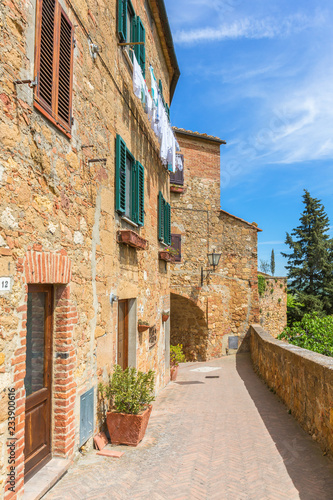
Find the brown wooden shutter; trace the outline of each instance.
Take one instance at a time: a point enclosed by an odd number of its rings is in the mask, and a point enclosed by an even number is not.
[[[171,247],[175,249],[178,252],[176,256],[175,257],[175,262],[181,262],[181,235],[179,234],[171,234]]]
[[[38,80],[37,95],[41,102],[50,113],[52,113],[53,97],[53,83],[54,61],[55,19],[55,10],[56,4],[55,0],[44,0],[39,2],[39,8],[38,12],[39,22],[37,26],[37,45],[36,49],[37,57],[37,76]]]
[[[73,66],[73,27],[65,13],[56,0],[38,0],[36,32],[35,71],[35,76],[37,76],[37,86],[35,90],[35,107],[69,135],[71,127],[71,117]]]
[[[171,173],[170,176],[170,182],[171,184],[184,185],[184,159],[183,155],[181,155],[182,157],[183,166],[183,170],[178,170],[177,167],[175,173]]]
[[[70,22],[62,9],[60,15],[59,60],[58,92],[58,117],[63,120],[70,129],[71,123],[71,106],[72,84],[72,49],[73,41],[72,26]]]

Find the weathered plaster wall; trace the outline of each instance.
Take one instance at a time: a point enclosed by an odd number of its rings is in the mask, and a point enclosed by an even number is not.
[[[172,233],[181,234],[182,244],[182,261],[172,265],[171,288],[171,344],[182,343],[188,360],[207,359],[228,353],[228,336],[239,336],[239,344],[246,348],[246,336],[251,322],[258,321],[259,314],[257,284],[257,227],[220,210],[220,144],[200,137],[188,137],[178,133],[177,136],[185,162],[184,193],[171,193],[172,221]],[[213,250],[221,255],[219,264],[215,271],[207,273],[209,267],[207,254]],[[204,267],[204,279],[201,287],[201,267]]]
[[[258,325],[251,325],[251,354],[254,368],[267,384],[281,398],[293,415],[307,432],[318,442],[324,451],[333,455],[333,359],[293,345],[275,339]]]
[[[262,294],[259,293],[259,301],[260,325],[275,338],[281,333],[287,324],[287,278],[283,277],[274,277],[264,274],[261,275],[265,277],[266,287]]]
[[[60,2],[75,27],[75,33],[72,138],[68,139],[33,107],[33,90],[26,85],[15,85],[13,80],[33,78],[36,2],[15,2],[1,2],[0,59],[0,138],[0,267],[2,276],[10,276],[13,283],[11,293],[0,293],[0,389],[0,490],[4,488],[7,455],[5,444],[7,437],[7,387],[16,386],[18,401],[17,426],[19,432],[17,492],[23,482],[24,411],[25,397],[24,389],[27,280],[24,265],[28,252],[33,249],[44,254],[65,252],[71,264],[72,274],[66,297],[70,307],[66,314],[75,316],[75,321],[67,325],[73,347],[68,367],[76,382],[68,390],[68,401],[73,401],[75,424],[68,423],[68,432],[75,436],[75,450],[78,446],[80,395],[93,386],[96,400],[98,377],[105,378],[117,359],[117,302],[110,306],[109,297],[111,291],[121,299],[136,299],[137,317],[148,321],[157,328],[157,343],[149,348],[147,338],[136,335],[137,367],[141,369],[155,368],[157,389],[168,383],[169,374],[164,362],[165,348],[164,326],[161,321],[161,311],[169,308],[169,269],[158,261],[159,244],[157,236],[157,199],[159,190],[168,200],[168,172],[162,167],[159,157],[159,145],[140,103],[133,93],[131,64],[125,50],[117,45],[117,4],[115,0],[98,2],[72,0],[73,9],[65,2]],[[115,139],[119,132],[131,152],[145,167],[145,225],[142,229],[132,228],[115,211]],[[147,2],[134,0],[133,5],[146,26],[146,58],[154,67],[156,78],[162,78],[165,98],[168,103],[170,78],[155,23],[146,9]],[[141,251],[118,244],[115,237],[119,229],[132,229],[148,240],[147,250]],[[88,33],[102,51],[94,62],[89,53]],[[74,449],[66,445],[61,454],[70,455]],[[89,163],[88,159],[102,159],[106,162]],[[146,83],[150,86],[148,70]],[[56,285],[50,278],[48,283]]]

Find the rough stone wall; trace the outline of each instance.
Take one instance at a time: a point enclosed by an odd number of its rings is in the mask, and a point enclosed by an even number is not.
[[[283,277],[273,277],[262,273],[258,273],[265,277],[266,288],[261,295],[259,292],[259,303],[260,325],[275,338],[281,333],[287,324],[287,278]]]
[[[307,432],[318,442],[324,451],[333,455],[333,359],[293,345],[275,339],[258,325],[251,325],[251,354],[254,368],[272,390],[281,398],[293,415]]]
[[[157,328],[157,343],[150,349],[146,338],[135,334],[136,365],[140,369],[155,368],[157,389],[168,383],[169,374],[164,362],[165,348],[164,326],[161,320],[161,311],[169,308],[169,267],[158,261],[158,252],[161,247],[157,237],[157,199],[159,190],[168,199],[168,172],[162,167],[159,157],[159,145],[140,103],[133,93],[131,64],[125,49],[117,46],[117,4],[115,0],[97,2],[72,0],[73,9],[65,2],[60,2],[75,28],[74,72],[72,113],[74,121],[70,140],[33,107],[33,90],[27,85],[15,85],[13,80],[33,78],[34,68],[36,1],[1,2],[0,59],[0,138],[0,276],[10,276],[13,290],[0,293],[0,390],[0,497],[5,486],[7,458],[6,441],[8,435],[7,388],[15,386],[17,398],[16,427],[17,431],[17,493],[22,494],[23,474],[24,423],[25,392],[24,388],[27,285],[29,281],[25,265],[29,252],[38,252],[46,262],[50,255],[66,255],[72,268],[70,283],[61,291],[55,277],[41,277],[39,282],[51,283],[58,291],[55,297],[55,315],[56,321],[55,342],[60,351],[67,348],[69,356],[66,360],[53,359],[54,377],[54,405],[52,411],[58,414],[57,406],[65,398],[66,419],[54,418],[54,453],[69,456],[78,448],[80,395],[91,387],[95,387],[95,409],[98,377],[105,378],[116,360],[117,330],[117,303],[109,304],[110,291],[121,299],[136,299],[137,318],[146,320]],[[119,132],[131,152],[145,167],[145,226],[141,229],[133,228],[115,212],[115,137]],[[132,2],[146,29],[146,58],[154,67],[155,75],[163,81],[165,98],[168,103],[170,78],[154,21],[148,18],[144,0]],[[133,229],[148,241],[147,250],[141,251],[116,243],[118,229]],[[88,33],[101,50],[94,62],[89,53]],[[64,439],[57,441],[57,429],[66,428]],[[104,158],[105,162],[91,163],[87,160]],[[66,386],[59,381],[66,373]],[[146,85],[150,86],[148,70]]]
[[[181,234],[181,262],[172,265],[171,288],[171,344],[182,343],[188,360],[201,360],[221,356],[228,353],[228,336],[239,336],[239,347],[248,348],[246,337],[251,322],[259,320],[257,281],[257,227],[220,210],[220,145],[207,139],[177,135],[185,163],[184,193],[171,193],[172,221],[172,233]],[[207,254],[213,250],[221,255],[219,264],[215,271],[206,272],[209,267]],[[201,287],[201,270],[202,266],[204,270],[204,279]]]

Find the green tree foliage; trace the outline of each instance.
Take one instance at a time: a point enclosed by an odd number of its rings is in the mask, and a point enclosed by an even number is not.
[[[263,259],[260,259],[260,263],[259,267],[260,271],[266,274],[269,274],[270,268],[269,262]]]
[[[288,259],[287,269],[290,283],[288,286],[290,292],[297,297],[297,302],[304,304],[302,312],[304,313],[316,312],[324,314],[333,314],[333,267],[332,254],[333,244],[327,233],[329,229],[329,220],[323,206],[318,199],[311,197],[309,192],[306,189],[302,199],[305,206],[304,210],[300,218],[300,225],[293,230],[291,234],[287,233],[285,243],[291,248],[291,254],[282,253],[282,255]]]
[[[273,248],[271,254],[270,267],[270,271],[272,276],[274,276],[275,272],[275,255],[274,250]]]
[[[309,314],[305,314],[301,320],[302,321],[295,322],[292,327],[286,327],[284,331],[278,336],[278,339],[285,339],[290,343],[298,346],[307,349],[329,356],[333,356],[333,317],[329,316],[319,317],[316,312]]]
[[[302,317],[304,314],[303,310],[304,306],[304,304],[300,302],[298,302],[297,297],[296,295],[292,295],[291,293],[287,293],[287,325],[290,326],[296,321],[300,321]]]

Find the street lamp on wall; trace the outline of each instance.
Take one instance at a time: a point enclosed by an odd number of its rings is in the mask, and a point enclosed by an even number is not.
[[[213,271],[215,271],[216,267],[218,266],[221,255],[222,254],[215,253],[215,250],[213,250],[213,252],[208,254],[208,260],[211,267],[213,267]],[[212,271],[212,269],[208,269],[204,270],[202,266],[201,271],[201,286],[203,286],[204,276],[204,271],[208,272],[207,273],[207,278],[209,275]]]

